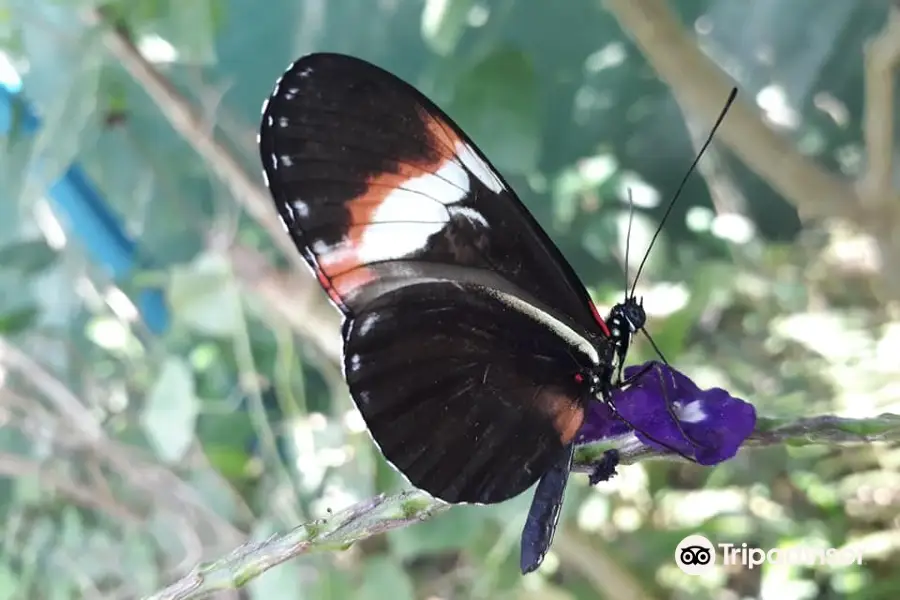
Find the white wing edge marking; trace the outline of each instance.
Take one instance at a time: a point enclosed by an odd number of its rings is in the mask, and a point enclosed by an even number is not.
[[[529,303],[515,296],[496,290],[488,290],[495,298],[540,323],[548,327],[571,346],[577,349],[590,358],[593,364],[599,366],[600,360],[598,352],[590,342],[566,324],[551,315]]]

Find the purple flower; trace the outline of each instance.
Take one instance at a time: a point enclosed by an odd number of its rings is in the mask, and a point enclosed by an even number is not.
[[[639,375],[638,379],[626,388],[613,391],[610,401],[622,419],[617,418],[610,406],[599,402],[592,403],[584,423],[575,440],[578,445],[606,439],[621,437],[633,433],[642,444],[663,452],[678,453],[703,465],[713,465],[732,458],[755,427],[756,413],[752,405],[719,388],[702,390],[684,374],[658,361],[652,361],[642,365],[625,368],[625,379]]]

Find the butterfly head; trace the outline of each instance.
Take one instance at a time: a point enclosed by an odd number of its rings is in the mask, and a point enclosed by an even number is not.
[[[639,330],[643,328],[646,322],[646,313],[643,307],[643,298],[630,297],[623,303],[616,304],[611,310],[607,319],[611,335],[617,346],[626,348],[632,336]]]

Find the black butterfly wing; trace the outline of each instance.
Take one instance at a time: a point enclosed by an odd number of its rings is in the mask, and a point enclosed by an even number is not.
[[[568,263],[477,148],[444,113],[408,84],[369,63],[343,55],[318,54],[299,59],[284,75],[264,107],[259,142],[267,183],[285,227],[344,318],[344,370],[352,395],[382,453],[418,487],[448,502],[499,502],[523,492],[548,469],[583,421],[587,389],[575,374],[601,361],[590,341],[609,335]]]
[[[263,110],[259,144],[267,182],[284,224],[336,305],[349,317],[386,290],[429,279],[462,280],[499,285],[597,334],[609,335],[586,292],[563,256],[501,177],[471,141],[447,115],[413,87],[380,68],[359,59],[337,54],[313,54],[297,60],[279,81]]]
[[[548,322],[545,315],[522,308],[519,300],[492,289],[454,283],[428,283],[403,287],[375,299],[362,317],[345,321],[345,375],[352,394],[380,450],[414,485],[448,502],[498,503],[525,491],[551,466],[582,425],[589,390],[572,375],[598,359],[592,347],[558,322]]]

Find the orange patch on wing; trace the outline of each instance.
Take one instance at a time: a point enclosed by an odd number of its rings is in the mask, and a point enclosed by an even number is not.
[[[330,299],[339,306],[343,306],[344,302],[332,283],[321,268],[317,268],[316,271],[316,276],[318,281],[321,286],[327,293]]]
[[[581,427],[585,417],[585,409],[579,404],[575,398],[560,392],[551,390],[546,390],[540,395],[541,409],[552,419],[553,427],[559,433],[561,444],[566,445],[572,441]]]
[[[375,274],[364,266],[365,262],[360,254],[366,229],[364,225],[372,222],[375,213],[392,191],[401,187],[413,178],[438,171],[447,159],[448,152],[452,152],[458,139],[451,129],[443,127],[430,115],[424,112],[420,114],[432,146],[437,152],[434,158],[422,157],[418,160],[414,157],[404,157],[396,166],[396,172],[386,172],[374,175],[367,180],[367,186],[364,192],[347,203],[351,225],[343,244],[333,252],[318,256],[319,268],[332,284],[322,284],[331,296],[342,298],[375,279]]]

